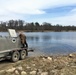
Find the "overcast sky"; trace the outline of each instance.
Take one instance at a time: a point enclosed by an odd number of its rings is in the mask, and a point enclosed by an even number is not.
[[[40,22],[38,23],[48,22],[54,24],[70,25],[75,25],[76,27],[76,0],[0,0],[0,21],[5,21],[12,20],[10,19],[16,20],[20,19],[25,21],[26,22]]]

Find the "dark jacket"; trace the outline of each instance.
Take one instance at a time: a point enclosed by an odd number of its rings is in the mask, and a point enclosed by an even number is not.
[[[24,34],[20,34],[19,36],[21,40],[21,43],[24,44],[26,43],[26,36]]]

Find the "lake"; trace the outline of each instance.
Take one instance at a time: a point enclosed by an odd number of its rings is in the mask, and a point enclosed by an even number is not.
[[[29,47],[30,48],[34,49],[34,52],[30,53],[29,52],[29,56],[33,56],[44,55],[50,55],[65,54],[70,54],[68,53],[76,52],[76,32],[25,32],[25,34],[27,38],[27,40]],[[6,32],[0,32],[0,36],[1,35],[5,36],[9,34]]]

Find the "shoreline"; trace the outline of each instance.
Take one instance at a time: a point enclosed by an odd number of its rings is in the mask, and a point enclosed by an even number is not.
[[[57,31],[52,31],[48,30],[42,31],[33,31],[21,30],[17,30],[17,32],[22,32],[20,31],[27,32],[76,32],[76,30],[72,31],[74,30],[65,31],[67,30]],[[0,31],[1,32],[9,32],[7,31]]]
[[[76,53],[70,53],[72,54],[65,55],[51,56],[45,56],[31,57],[26,57],[25,60],[21,60],[17,62],[13,63],[9,62],[2,62],[4,61],[0,62],[0,75],[76,75]]]

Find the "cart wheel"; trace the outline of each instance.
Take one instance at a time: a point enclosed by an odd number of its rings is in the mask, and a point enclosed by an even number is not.
[[[20,53],[20,58],[21,60],[25,59],[26,55],[26,51],[25,50],[21,50]]]
[[[16,51],[12,53],[11,60],[14,62],[18,61],[20,57],[20,55],[18,51]]]

